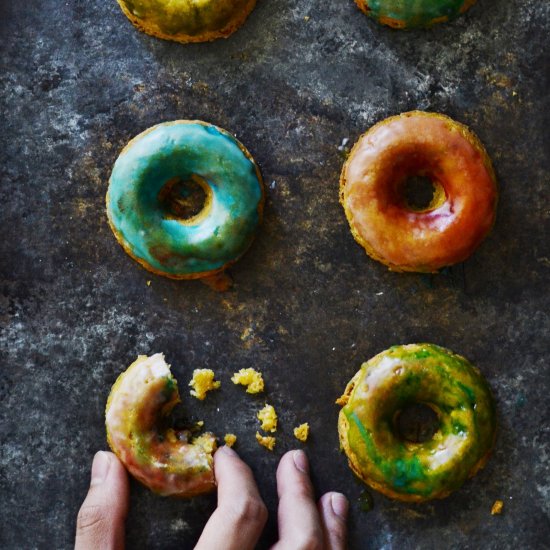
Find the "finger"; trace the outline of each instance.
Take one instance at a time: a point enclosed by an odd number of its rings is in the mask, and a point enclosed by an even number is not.
[[[277,470],[277,486],[279,497],[278,519],[279,523],[279,541],[275,546],[276,550],[290,549],[294,550],[306,548],[310,549],[323,548],[323,531],[318,511],[314,499],[314,493],[309,474],[309,466],[307,458],[302,450],[288,452],[282,457]]]
[[[115,455],[108,452],[101,451],[95,454],[92,466],[90,488],[78,514],[75,546],[75,550],[88,550],[92,549],[111,550],[124,549],[124,522],[128,509],[128,479],[125,469]]]
[[[335,492],[325,493],[319,501],[318,507],[325,536],[325,542],[327,550],[343,550],[346,548],[347,536],[347,519],[349,506],[347,498],[343,494]]]
[[[208,521],[198,542],[195,550],[209,550],[221,548],[225,550],[250,550],[254,548],[260,536],[267,519],[267,509],[261,498],[251,470],[238,456],[236,452],[225,445],[219,449],[214,456],[215,464],[215,473],[218,486],[218,506]]]

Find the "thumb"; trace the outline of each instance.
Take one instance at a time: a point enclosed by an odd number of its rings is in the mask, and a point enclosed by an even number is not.
[[[128,479],[124,468],[116,456],[112,453],[100,451],[94,457],[91,474],[90,488],[78,514],[75,546],[75,550],[122,550],[124,546],[124,522],[128,509]]]

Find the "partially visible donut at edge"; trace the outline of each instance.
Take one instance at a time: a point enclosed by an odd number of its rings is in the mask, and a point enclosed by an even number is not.
[[[168,0],[117,0],[123,12],[136,28],[150,35],[163,39],[182,43],[205,42],[228,37],[238,29],[245,21],[256,5],[256,0],[202,0],[198,2],[194,0],[179,0],[175,2]]]

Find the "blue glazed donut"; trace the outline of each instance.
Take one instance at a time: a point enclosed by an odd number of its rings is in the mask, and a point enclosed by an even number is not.
[[[260,172],[252,157],[240,142],[226,131],[210,124],[199,121],[180,120],[157,125],[143,132],[129,142],[116,161],[112,173],[106,198],[108,219],[116,238],[130,256],[151,272],[175,279],[193,279],[207,277],[217,274],[236,261],[247,249],[253,240],[256,229],[261,220],[264,201],[264,189]],[[185,219],[177,215],[168,200],[176,186],[188,182],[200,187],[205,197],[201,211]],[[180,199],[185,203],[185,187],[180,192]]]

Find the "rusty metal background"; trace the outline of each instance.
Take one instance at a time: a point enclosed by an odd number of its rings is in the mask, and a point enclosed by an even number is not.
[[[185,46],[154,39],[135,30],[112,0],[32,0],[17,2],[0,1],[1,208],[2,236],[0,240],[2,351],[0,387],[0,548],[71,548],[76,512],[85,494],[93,452],[106,446],[103,422],[105,399],[117,375],[140,353],[164,352],[184,390],[193,367],[211,367],[222,381],[222,389],[200,404],[184,392],[180,416],[199,421],[220,434],[231,430],[239,435],[238,451],[254,470],[271,515],[260,547],[265,548],[276,539],[275,467],[283,451],[298,446],[291,428],[306,420],[313,428],[307,445],[317,491],[341,490],[351,499],[350,543],[352,548],[393,549],[434,548],[543,548],[550,541],[548,455],[549,212],[548,61],[549,3],[538,0],[481,0],[461,19],[428,31],[398,32],[376,25],[359,12],[351,1],[261,0],[245,26],[227,41]],[[253,247],[233,269],[234,289],[219,295],[198,282],[175,282],[150,275],[126,256],[110,233],[104,210],[104,197],[112,164],[128,139],[155,123],[178,118],[202,118],[234,132],[259,162],[267,185],[266,217]],[[361,511],[362,490],[339,452],[334,401],[362,362],[392,344],[429,341],[449,347],[471,359],[488,378],[498,401],[500,428],[495,453],[484,470],[448,499],[416,506],[402,504],[373,493],[374,510]],[[368,258],[353,240],[338,200],[338,179],[345,153],[362,132],[380,119],[412,108],[443,112],[470,126],[487,146],[497,172],[501,196],[497,224],[488,239],[468,261],[437,276],[394,274]],[[133,484],[127,530],[128,548],[191,548],[215,505],[215,496],[185,501],[162,499]],[[257,445],[255,413],[268,400],[281,415],[277,447],[272,454]],[[228,381],[232,372],[251,365],[264,371],[268,394],[253,398]],[[505,502],[502,516],[489,515],[495,498]]]

